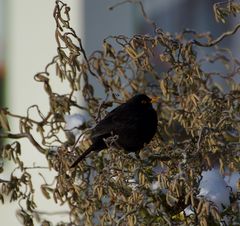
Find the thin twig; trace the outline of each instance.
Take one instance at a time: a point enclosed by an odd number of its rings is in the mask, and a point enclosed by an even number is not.
[[[198,46],[205,47],[211,47],[216,45],[220,42],[227,37],[232,35],[236,33],[240,27],[240,24],[237,24],[234,28],[234,29],[223,33],[217,38],[214,40],[208,43],[202,43],[196,40],[192,40],[191,42],[196,45]]]
[[[138,209],[136,208],[132,209],[134,210],[129,211],[120,218],[117,222],[116,226],[120,226],[121,222],[128,216],[136,212],[137,212]]]
[[[46,154],[47,153],[47,149],[46,151],[43,147],[42,148],[39,144],[33,137],[30,133],[22,133],[16,134],[10,133],[6,133],[4,134],[0,134],[0,138],[4,138],[17,139],[27,138],[38,150],[40,152],[43,154]]]
[[[9,183],[12,182],[7,180],[1,179],[0,179],[0,183]]]
[[[140,10],[142,14],[142,15],[148,24],[149,23],[152,27],[153,26],[155,32],[157,28],[157,27],[155,22],[149,18],[146,12],[145,11],[143,4],[140,0],[124,0],[124,1],[116,3],[116,4],[110,7],[109,6],[109,10],[112,10],[117,7],[126,3],[134,4],[138,4],[140,8]]]

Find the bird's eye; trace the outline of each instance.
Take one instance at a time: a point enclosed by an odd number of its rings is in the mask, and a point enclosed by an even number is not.
[[[147,104],[147,101],[146,100],[142,100],[141,103],[143,104]]]

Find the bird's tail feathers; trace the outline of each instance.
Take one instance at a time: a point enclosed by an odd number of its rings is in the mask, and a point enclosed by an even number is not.
[[[82,161],[84,159],[85,159],[86,156],[94,150],[93,146],[90,146],[84,153],[77,158],[78,159],[74,161],[74,163],[69,167],[72,168],[76,167],[78,163]]]

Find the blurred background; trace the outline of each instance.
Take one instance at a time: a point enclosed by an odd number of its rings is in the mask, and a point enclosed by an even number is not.
[[[37,103],[43,112],[48,110],[48,100],[42,90],[43,87],[33,80],[33,76],[38,72],[43,71],[45,67],[57,53],[54,35],[55,29],[55,22],[52,15],[55,3],[55,1],[43,0],[26,0],[22,1],[14,0],[0,0],[0,105],[9,108],[11,112],[25,115],[27,107]],[[108,8],[122,1],[98,0],[64,0],[71,8],[72,27],[76,30],[82,42],[88,56],[93,51],[102,48],[103,39],[110,35],[122,35],[130,36],[136,33],[147,33],[152,34],[153,30],[143,18],[140,10],[139,5],[126,3],[115,7],[113,11]],[[144,0],[143,3],[146,12],[150,19],[156,22],[157,26],[174,34],[188,28],[201,32],[206,32],[210,31],[214,37],[233,27],[236,21],[230,20],[224,25],[216,22],[214,18],[212,6],[215,1],[204,0],[200,1],[186,0]],[[41,198],[37,204],[40,212],[47,217],[52,217],[64,221],[67,209],[63,206],[53,205],[52,201],[48,202],[45,198]],[[22,143],[24,161],[30,166],[34,163],[35,165],[46,166],[46,162],[45,157],[41,155],[26,141]],[[12,204],[5,203],[5,205],[0,204],[1,220],[1,225],[9,225],[16,226],[20,224],[19,219],[15,218],[15,212],[18,207],[16,203]],[[239,40],[239,33],[233,38],[229,38],[222,44],[234,50],[234,54],[237,56],[240,45]],[[10,163],[7,167],[9,171],[0,175],[0,178],[7,179],[13,167]],[[11,121],[11,129],[14,131],[18,129],[15,123]],[[33,179],[36,174],[36,180],[39,180],[38,172],[33,172]],[[49,183],[54,177],[54,171],[52,175],[48,175]],[[35,181],[37,185],[40,185],[44,181]],[[224,81],[219,81],[223,87],[225,86]],[[39,186],[35,187],[36,191],[40,190]],[[53,213],[49,216],[48,212]]]

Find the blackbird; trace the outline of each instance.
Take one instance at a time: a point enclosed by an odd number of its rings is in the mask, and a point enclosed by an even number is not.
[[[112,136],[117,135],[116,146],[121,148],[128,152],[137,152],[146,144],[150,142],[154,135],[157,129],[157,115],[156,111],[152,108],[152,101],[149,97],[144,94],[137,94],[126,102],[117,107],[110,112],[94,127],[92,131],[91,136],[92,145],[81,155],[78,158],[71,166],[71,168],[74,167],[88,155],[92,151],[98,152],[103,149],[108,148],[104,140]]]

